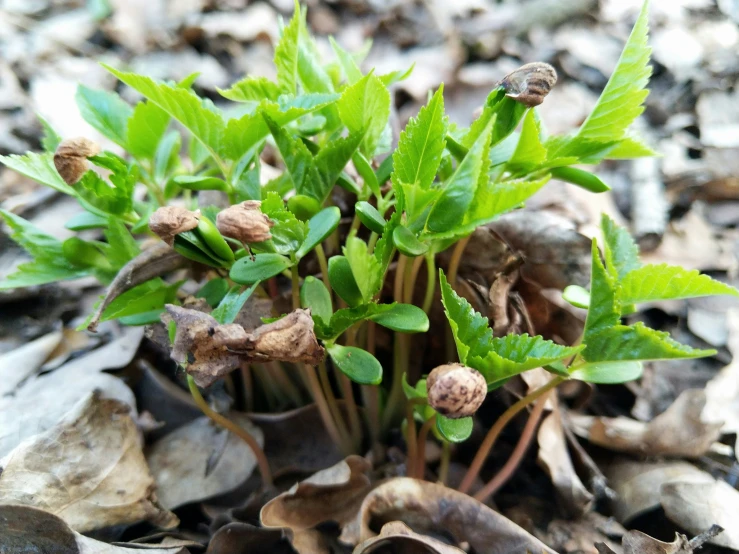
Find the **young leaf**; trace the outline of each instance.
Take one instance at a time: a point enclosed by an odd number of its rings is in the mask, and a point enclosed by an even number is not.
[[[237,283],[244,284],[251,284],[268,279],[291,267],[292,263],[290,259],[279,254],[271,253],[261,253],[252,258],[247,256],[236,261],[233,265],[230,271],[230,278]]]
[[[346,258],[351,268],[356,283],[362,295],[364,302],[370,302],[374,296],[381,288],[383,275],[379,263],[369,251],[367,244],[361,239],[355,236],[351,236],[347,238],[343,251]]]
[[[108,224],[108,218],[85,211],[82,211],[71,218],[65,224],[65,228],[75,231],[80,231],[99,228],[105,228]]]
[[[108,255],[109,260],[114,269],[117,271],[138,255],[142,251],[129,230],[123,222],[118,217],[108,217],[108,221],[104,234],[109,246]]]
[[[378,234],[382,234],[387,222],[375,207],[365,201],[360,201],[355,204],[355,212],[361,222],[372,231]]]
[[[417,118],[412,117],[400,135],[398,146],[392,155],[393,167],[392,181],[396,185],[402,183],[419,186],[424,189],[428,189],[434,181],[446,143],[447,119],[444,113],[443,84],[424,107],[419,112]]]
[[[484,358],[491,349],[490,345],[493,338],[492,330],[489,326],[488,319],[477,313],[467,301],[456,294],[446,279],[444,272],[440,268],[439,272],[442,297],[442,301],[455,341],[459,358],[463,364],[467,364],[468,359],[472,357]]]
[[[522,129],[516,148],[508,163],[508,170],[516,174],[525,174],[535,169],[545,161],[547,156],[547,150],[540,141],[540,130],[535,111],[531,109],[524,118]]]
[[[350,306],[357,306],[363,302],[363,296],[356,281],[350,264],[346,257],[337,255],[331,257],[328,261],[328,267],[329,279],[332,289]]]
[[[105,136],[122,147],[127,148],[127,123],[133,113],[133,109],[115,93],[87,88],[83,85],[79,85],[75,97],[80,113],[85,121]]]
[[[591,284],[590,293],[590,303],[585,325],[584,337],[586,344],[590,345],[590,337],[604,330],[620,324],[621,308],[617,298],[617,284],[614,279],[606,270],[601,259],[596,240],[593,238],[592,248]]]
[[[215,310],[211,314],[219,323],[224,324],[233,323],[241,310],[259,283],[256,282],[241,293],[241,286],[235,286],[230,289],[220,302]]]
[[[380,266],[382,272],[384,275],[395,251],[393,239],[394,230],[400,223],[401,215],[396,210],[390,218],[385,226],[383,233],[376,243],[373,254]]]
[[[170,303],[174,300],[177,291],[182,284],[182,281],[169,285],[160,279],[154,279],[127,291],[119,296],[106,308],[99,321],[104,321],[162,310],[165,304]]]
[[[352,55],[345,50],[335,41],[333,37],[329,37],[330,44],[341,66],[349,84],[353,84],[362,79],[363,75],[357,63]]]
[[[382,380],[382,367],[378,360],[368,352],[360,348],[343,346],[335,344],[327,347],[329,355],[338,368],[353,381],[359,384],[372,385],[378,385]]]
[[[274,63],[276,68],[278,84],[280,88],[284,93],[293,94],[297,94],[299,43],[301,23],[300,5],[296,0],[293,16],[289,23],[282,31],[282,35],[275,49],[274,58]]]
[[[599,384],[616,384],[628,382],[640,378],[643,372],[643,366],[641,362],[637,361],[617,361],[613,362],[596,362],[580,365],[568,374],[572,379]]]
[[[167,113],[178,121],[209,149],[210,153],[215,157],[222,152],[225,124],[222,116],[213,108],[211,102],[210,106],[193,92],[187,89],[158,82],[150,78],[132,73],[124,73],[104,64],[105,68],[126,84],[139,92]]]
[[[135,156],[147,160],[154,159],[159,144],[170,122],[170,116],[156,105],[150,102],[139,102],[135,107],[132,114],[128,120],[126,130],[126,142],[129,152]]]
[[[330,293],[322,281],[312,276],[307,276],[304,280],[300,293],[301,306],[306,309],[310,309],[313,317],[318,317],[325,323],[330,322],[333,312],[333,308]]]
[[[195,296],[197,298],[203,298],[211,307],[215,308],[221,301],[229,291],[229,285],[227,280],[223,278],[215,278],[206,282],[204,286],[199,289]]]
[[[304,143],[298,138],[293,137],[289,132],[282,128],[266,114],[262,114],[279,150],[284,162],[289,176],[296,191],[300,194],[306,194],[306,190],[309,186],[310,173],[313,166],[313,156]]]
[[[574,306],[583,309],[588,309],[590,302],[590,293],[585,289],[577,285],[570,285],[565,288],[562,295],[563,299]]]
[[[333,341],[353,325],[358,322],[373,318],[380,315],[393,310],[396,304],[379,304],[371,302],[348,308],[343,308],[336,311],[332,316],[328,324],[322,331],[321,339]]]
[[[265,99],[276,102],[282,92],[279,85],[265,77],[259,77],[249,76],[233,84],[229,89],[225,90],[218,89],[219,94],[228,99],[237,102],[250,102],[259,103]]]
[[[36,115],[43,129],[43,134],[41,139],[41,143],[44,150],[46,152],[54,153],[59,145],[62,141],[62,139],[49,123],[48,121],[39,115]]]
[[[704,357],[714,355],[717,351],[695,349],[677,342],[666,333],[649,328],[639,322],[631,326],[617,325],[603,330],[590,336],[587,341],[587,346],[582,353],[583,358],[589,362],[612,361],[640,361]]]
[[[111,186],[106,182],[95,172],[91,170],[86,172],[76,185],[80,197],[86,201],[92,207],[103,212],[119,216],[123,215],[131,211],[132,207],[132,188]]]
[[[626,229],[616,225],[614,221],[605,214],[603,214],[601,220],[601,228],[603,233],[606,264],[609,271],[614,278],[622,279],[630,272],[641,267],[641,263],[639,259],[639,251],[638,247],[633,239]]]
[[[370,74],[345,89],[337,105],[341,119],[351,133],[360,134],[364,133],[360,151],[369,159],[373,158],[376,153],[377,147],[388,120],[390,111],[390,95],[384,84],[374,74]]]
[[[379,324],[396,332],[413,333],[427,332],[429,328],[429,322],[428,317],[422,309],[416,306],[409,304],[394,304],[390,310],[382,312],[368,318]]]
[[[456,419],[451,419],[437,413],[436,416],[436,427],[441,436],[446,440],[452,443],[458,443],[463,442],[469,438],[472,432],[473,426],[473,421],[472,417],[467,417]]]
[[[227,183],[220,178],[208,176],[197,176],[181,175],[174,178],[173,181],[182,188],[190,190],[194,190],[198,191],[203,190],[212,190],[227,191],[229,187]]]
[[[416,257],[422,255],[428,251],[429,247],[427,243],[419,241],[415,234],[405,226],[399,225],[393,230],[392,237],[393,243],[400,252],[411,257]]]
[[[287,202],[288,210],[295,215],[297,219],[304,222],[308,221],[312,217],[316,215],[321,209],[321,205],[315,198],[304,195],[297,194],[290,197]]]
[[[65,194],[73,196],[77,195],[76,191],[70,186],[66,184],[57,171],[53,162],[53,153],[38,153],[30,152],[22,156],[16,155],[4,156],[0,155],[0,163],[22,175]]]
[[[623,305],[634,304],[659,300],[680,299],[714,295],[722,295],[739,296],[739,291],[730,285],[712,279],[706,275],[701,275],[698,270],[688,270],[678,266],[672,266],[665,264],[658,265],[647,265],[633,270],[626,274],[621,283],[619,298]]]
[[[305,240],[296,253],[296,257],[300,259],[315,248],[319,244],[323,242],[337,228],[340,221],[341,215],[339,208],[335,206],[331,206],[320,211],[309,220],[308,225],[308,231]]]
[[[356,151],[363,139],[363,133],[354,133],[346,137],[333,140],[321,149],[315,158],[315,172],[312,172],[306,187],[304,187],[303,192],[312,196],[322,203],[326,200],[341,173]]]

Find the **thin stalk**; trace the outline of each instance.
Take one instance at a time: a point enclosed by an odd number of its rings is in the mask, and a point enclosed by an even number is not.
[[[406,401],[406,416],[407,420],[406,433],[406,445],[407,449],[406,468],[406,475],[409,477],[414,477],[415,468],[416,468],[417,446],[416,426],[415,417],[415,406],[422,403],[423,399],[414,398]]]
[[[254,409],[254,383],[249,364],[245,362],[241,362],[240,366],[240,370],[242,378],[243,390],[245,402],[245,412],[252,412]]]
[[[296,261],[291,268],[291,275],[292,291],[291,289],[292,297],[292,305],[294,311],[300,308],[300,280],[298,270],[298,265]]]
[[[459,487],[460,492],[467,493],[480,471],[485,460],[489,454],[497,439],[501,431],[514,416],[531,403],[532,403],[567,379],[558,375],[541,387],[533,391],[513,404],[504,412],[487,433]]]
[[[301,394],[299,390],[292,381],[282,365],[278,362],[272,361],[268,363],[268,373],[272,376],[279,386],[279,387],[296,407],[301,405],[302,401]]]
[[[508,481],[520,464],[530,445],[536,429],[543,413],[546,402],[549,395],[548,394],[541,397],[537,400],[516,446],[513,452],[507,462],[491,480],[480,490],[474,496],[475,499],[484,502],[493,495]]]
[[[330,294],[331,292],[331,287],[328,274],[328,267],[327,260],[324,249],[320,243],[315,248],[315,252],[317,257],[322,276],[322,280]]]
[[[214,422],[235,434],[247,443],[254,453],[265,486],[271,488],[273,484],[272,476],[268,461],[264,452],[253,436],[238,425],[222,415],[212,410],[200,392],[192,376],[188,375],[188,385],[192,396],[196,404],[204,414]]]
[[[342,440],[335,421],[332,417],[326,399],[323,395],[319,381],[314,367],[303,363],[304,373],[307,385],[313,397],[324,425],[332,440],[342,451],[344,455],[352,454],[351,449],[347,449],[347,446]]]
[[[412,267],[410,271],[410,277],[404,280],[403,302],[410,304],[414,303],[413,302],[414,286],[417,280],[418,273],[420,272],[420,268],[425,259],[421,255],[413,259]]]
[[[439,469],[438,482],[443,485],[446,485],[448,478],[450,462],[451,452],[450,442],[446,441],[442,441],[442,448],[441,459]]]
[[[359,451],[361,446],[363,431],[360,422],[358,409],[355,399],[351,380],[335,365],[333,366],[336,371],[337,378],[341,386],[347,410],[351,432],[352,441],[355,451]],[[354,346],[356,342],[356,328],[352,327],[346,331],[346,346]]]
[[[321,362],[318,367],[318,373],[324,396],[326,400],[333,419],[336,423],[338,432],[341,436],[343,446],[341,450],[350,449],[351,441],[351,437],[346,427],[331,386],[325,362]]]
[[[427,315],[431,308],[433,302],[436,285],[436,271],[435,254],[430,254],[426,256],[427,276],[427,284],[422,308]]]
[[[416,478],[420,479],[424,479],[425,475],[425,467],[426,463],[425,458],[425,451],[426,443],[430,429],[436,423],[436,413],[433,416],[426,420],[419,431],[418,440],[418,446],[417,465],[415,473]]]
[[[367,415],[367,420],[371,438],[373,452],[378,455],[375,459],[379,459],[380,419],[380,403],[379,386],[363,385],[361,388],[363,401]],[[366,351],[374,356],[376,348],[376,323],[370,320],[367,323]]]

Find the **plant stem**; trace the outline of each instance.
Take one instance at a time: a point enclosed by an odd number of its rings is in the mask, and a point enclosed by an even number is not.
[[[485,460],[489,454],[499,435],[502,430],[512,418],[528,405],[567,379],[558,375],[541,387],[533,391],[509,407],[498,419],[488,432],[485,438],[479,448],[473,460],[458,489],[460,492],[467,493],[480,471]]]
[[[321,272],[323,282],[330,294],[332,290],[329,279],[328,272],[328,268],[327,259],[322,244],[319,243],[314,249],[316,254]]]
[[[427,276],[427,284],[422,308],[427,315],[431,308],[433,302],[436,285],[436,273],[435,254],[430,254],[426,256]]]
[[[467,245],[471,238],[471,234],[456,243],[450,259],[448,270],[448,281],[452,288],[455,286],[459,267],[462,255]]]
[[[332,440],[342,451],[344,455],[352,454],[351,449],[347,449],[347,446],[342,440],[335,422],[331,415],[326,398],[323,395],[319,381],[314,367],[306,364],[302,364],[307,385],[313,397],[324,425]]]
[[[418,439],[418,443],[417,466],[415,472],[416,479],[424,479],[425,475],[425,467],[426,463],[425,458],[425,449],[429,431],[436,421],[436,414],[435,414],[424,422],[419,432]]]
[[[419,257],[414,258],[409,278],[404,279],[403,289],[403,298],[401,301],[405,303],[413,304],[414,288],[420,268],[424,260],[420,255]]]
[[[448,477],[450,463],[451,449],[449,441],[442,441],[442,449],[441,460],[439,469],[438,482],[443,485],[447,485],[446,484]]]
[[[507,462],[491,480],[479,491],[474,496],[475,499],[484,502],[498,491],[511,477],[521,462],[530,445],[536,429],[543,413],[549,394],[545,394],[537,400],[516,446],[513,452]]]
[[[344,423],[343,418],[331,386],[325,362],[321,362],[318,367],[318,373],[322,387],[324,396],[326,400],[333,419],[337,426],[338,433],[341,437],[342,450],[350,450],[351,438],[347,429]]]
[[[358,410],[353,391],[352,382],[335,364],[334,366],[337,377],[341,385],[348,414],[352,441],[351,441],[355,451],[358,452],[361,446],[363,431],[360,423]],[[356,327],[352,327],[346,331],[346,346],[354,346],[356,342]]]
[[[268,363],[268,375],[273,376],[281,391],[285,393],[295,407],[300,406],[302,401],[300,391],[294,384],[285,370],[285,368],[278,362],[272,361]]]
[[[273,487],[273,482],[271,472],[268,461],[264,452],[252,435],[238,425],[222,415],[212,410],[200,392],[192,376],[188,375],[188,385],[192,396],[196,404],[204,414],[214,422],[235,434],[245,441],[255,454],[258,466],[264,483],[266,487]]]
[[[407,420],[406,435],[407,456],[406,461],[406,475],[413,478],[416,465],[417,445],[415,414],[415,407],[420,399],[410,399],[406,404],[406,416]]]
[[[240,370],[242,378],[244,396],[245,404],[244,404],[246,412],[252,412],[254,409],[254,385],[250,367],[248,363],[242,361],[240,365]]]
[[[380,446],[379,442],[380,436],[380,403],[379,386],[363,385],[361,388],[363,401],[367,415],[368,425],[371,437],[373,453],[378,454],[375,459],[379,459],[380,453]],[[371,320],[367,322],[367,335],[365,348],[367,352],[374,356],[376,348],[376,323]]]
[[[291,268],[291,273],[292,291],[291,289],[292,297],[292,305],[294,311],[300,308],[300,296],[299,292],[300,286],[300,280],[298,270],[298,265],[296,261]]]

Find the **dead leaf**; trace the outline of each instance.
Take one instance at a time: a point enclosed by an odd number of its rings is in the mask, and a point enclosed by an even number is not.
[[[579,554],[592,552],[593,544],[597,542],[605,543],[611,550],[619,554],[623,551],[620,546],[609,539],[612,538],[621,538],[627,531],[612,518],[608,518],[596,512],[590,512],[577,519],[573,520],[554,519],[548,524],[545,542],[559,552],[563,554]]]
[[[28,343],[0,356],[0,396],[4,396],[14,391],[18,385],[30,376],[39,371],[44,363],[61,342],[63,334],[61,330],[57,330]]]
[[[354,549],[353,554],[368,554],[379,551],[383,553],[387,549],[404,552],[410,554],[463,554],[464,551],[434,538],[413,532],[407,525],[399,521],[384,524],[379,535],[369,539],[360,544]]]
[[[283,554],[290,554],[294,552],[287,542],[282,540],[282,534],[279,530],[266,529],[240,522],[231,522],[218,529],[209,542],[206,554],[254,554],[258,553]]]
[[[243,440],[226,430],[216,426],[206,417],[201,417],[181,427],[154,443],[145,455],[155,481],[160,505],[167,509],[173,509],[183,505],[229,492],[245,482],[256,468],[256,459],[253,452]],[[264,441],[263,433],[245,415],[232,412],[227,417],[249,432],[262,447]],[[209,468],[209,461],[215,451],[217,460],[214,467]]]
[[[55,427],[23,442],[1,461],[0,490],[4,502],[41,508],[62,518],[72,528],[81,532],[146,520],[160,527],[173,527],[179,523],[175,515],[159,507],[154,491],[154,481],[150,474],[143,454],[137,429],[128,405],[119,401],[101,398],[100,393],[93,393],[79,402]]]
[[[575,434],[607,449],[641,455],[650,456],[658,455],[696,458],[705,454],[720,436],[722,424],[704,421],[702,413],[706,405],[706,394],[704,390],[690,389],[682,392],[669,408],[650,422],[646,423],[624,417],[610,418],[568,413],[568,423]]]
[[[400,521],[407,524],[416,532],[434,535],[442,531],[451,536],[457,544],[465,542],[478,554],[517,554],[527,551],[554,554],[552,550],[505,517],[467,495],[439,484],[402,477],[388,480],[371,491],[364,500],[357,518],[358,540],[364,542],[377,535],[370,526],[385,522]]]
[[[27,506],[11,505],[0,505],[0,552],[10,554],[22,553],[85,554],[131,554],[144,551],[148,554],[187,554],[187,550],[181,541],[168,545],[164,544],[158,545],[135,543],[114,545],[101,542],[75,532],[60,518],[47,512]],[[185,544],[192,544],[190,540]]]
[[[683,535],[677,534],[674,542],[670,543],[663,542],[653,538],[639,531],[629,531],[624,537],[622,542],[624,549],[624,554],[691,554],[693,551],[687,538]]]

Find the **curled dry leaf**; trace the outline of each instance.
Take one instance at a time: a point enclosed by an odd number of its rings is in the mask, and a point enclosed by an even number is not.
[[[706,394],[704,390],[691,389],[682,392],[668,409],[648,423],[622,417],[615,418],[599,417],[569,413],[568,422],[574,433],[600,446],[617,451],[649,456],[670,456],[696,458],[705,454],[720,436],[722,424],[703,420],[703,411],[706,405]]]
[[[63,334],[60,329],[25,344],[11,351],[0,356],[0,396],[12,393],[25,379],[39,371],[44,363],[62,341]]]
[[[380,534],[361,543],[354,549],[353,554],[370,554],[374,552],[384,552],[388,547],[394,551],[435,554],[464,554],[463,550],[445,543],[432,537],[419,534],[412,531],[408,526],[401,522],[395,521],[383,525]]]
[[[16,505],[0,505],[0,553],[22,553],[89,554],[132,554],[144,552],[148,554],[185,554],[187,551],[181,540],[169,545],[165,544],[157,545],[139,543],[127,545],[115,545],[104,543],[82,535],[74,531],[60,518],[52,514],[32,507]],[[188,540],[185,544],[192,544]]]
[[[479,408],[485,399],[487,392],[487,385],[484,377],[476,370],[458,363],[452,363],[439,366],[433,369],[429,374],[427,380],[428,399],[431,406],[439,413],[451,419],[455,419],[472,416]]]
[[[59,144],[54,155],[53,161],[58,172],[64,181],[69,185],[76,184],[88,169],[89,165],[87,158],[95,155],[100,152],[100,146],[94,142],[84,137],[75,137],[77,138],[65,139]]]
[[[286,542],[282,541],[282,533],[278,530],[266,529],[240,522],[231,522],[218,529],[209,542],[206,554],[249,554],[267,552],[274,554],[290,554],[294,551]]]
[[[256,466],[256,456],[245,442],[233,434],[216,426],[206,417],[201,417],[181,427],[154,443],[147,452],[146,458],[155,481],[160,505],[166,508],[171,509],[228,492],[246,482]],[[262,431],[251,423],[244,414],[230,413],[228,417],[251,434],[262,447],[264,440]],[[209,462],[215,453],[215,466],[210,467]]]
[[[257,327],[254,331],[248,332],[238,324],[220,325],[212,316],[196,310],[166,304],[167,315],[162,319],[172,318],[177,324],[176,334],[171,356],[173,360],[183,364],[188,361],[188,354],[192,353],[194,360],[187,364],[187,370],[201,388],[209,386],[219,378],[236,368],[243,361],[280,361],[296,363],[300,362],[314,365],[323,360],[325,352],[318,342],[313,329],[313,322],[309,311],[299,309],[274,322]]]
[[[527,551],[539,553],[554,554],[552,550],[507,518],[467,495],[439,484],[402,477],[389,480],[372,490],[364,500],[357,518],[358,541],[367,541],[376,535],[369,526],[374,522],[402,521],[419,533],[435,534],[442,529],[459,544],[466,542],[477,554],[517,554]],[[343,538],[348,538],[344,532]]]
[[[5,503],[37,507],[60,517],[74,530],[82,532],[117,525],[129,524],[144,520],[161,527],[173,527],[179,523],[175,515],[159,506],[154,491],[154,481],[150,474],[141,447],[138,431],[128,405],[119,401],[101,398],[99,393],[95,392],[79,402],[56,426],[22,443],[0,462],[0,495]]]
[[[162,239],[167,245],[172,246],[175,236],[181,233],[195,229],[198,225],[200,213],[191,211],[179,206],[163,206],[154,211],[149,219],[149,227],[151,231]]]
[[[723,532],[722,528],[718,526],[712,526],[689,541],[685,535],[677,533],[675,540],[671,543],[663,542],[656,539],[639,531],[630,531],[625,534],[622,541],[623,550],[624,554],[691,554],[698,550],[704,543],[712,539]],[[595,545],[600,554],[612,554],[615,552],[603,543],[599,543]]]
[[[113,300],[125,292],[151,279],[161,276],[181,267],[188,261],[165,244],[158,243],[142,252],[126,264],[118,273],[107,289],[105,296],[96,310],[87,327],[89,331],[95,332],[103,313]]]
[[[522,66],[506,76],[501,80],[500,84],[506,91],[507,96],[529,107],[539,106],[557,82],[557,73],[551,65],[543,62],[533,62]]]
[[[271,238],[270,228],[275,224],[260,210],[261,202],[250,200],[228,207],[217,214],[216,225],[221,234],[244,243],[254,243],[263,242]]]

